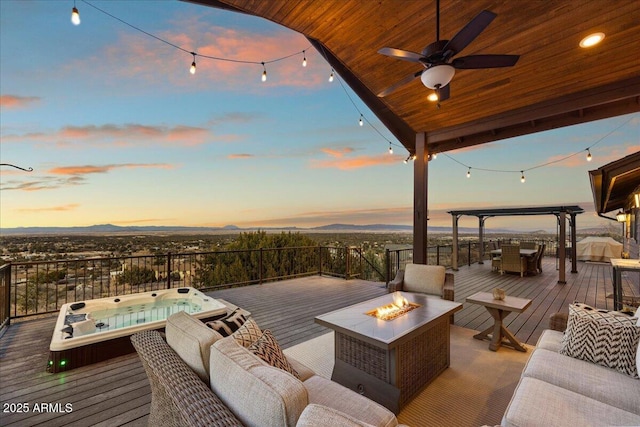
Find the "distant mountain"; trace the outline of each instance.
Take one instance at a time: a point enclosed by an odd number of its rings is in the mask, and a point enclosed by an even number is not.
[[[110,224],[102,224],[80,227],[34,227],[0,228],[0,235],[19,235],[58,234],[62,235],[69,234],[102,234],[111,233],[115,234],[152,233],[196,233],[237,232],[263,230],[268,231],[303,231],[326,232],[412,232],[413,227],[408,225],[378,224],[361,225],[351,224],[343,224],[340,223],[308,228],[290,227],[240,227],[233,225],[229,225],[222,227],[198,227],[176,226],[118,226]],[[428,227],[428,232],[439,233],[451,233],[451,227],[435,227]],[[477,233],[479,229],[470,227],[459,227],[459,233]],[[485,233],[516,233],[516,231],[501,229],[486,229]]]

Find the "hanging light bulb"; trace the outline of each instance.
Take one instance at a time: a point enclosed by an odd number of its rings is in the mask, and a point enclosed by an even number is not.
[[[410,159],[410,154],[406,159],[405,158],[403,162],[406,164],[407,164],[409,159]]]
[[[389,154],[393,154],[393,150],[391,145],[389,145],[389,151],[388,149],[389,153]]]
[[[590,152],[589,148],[587,148],[587,153],[586,160],[590,162],[591,160],[592,162],[592,156]]]
[[[437,153],[433,153],[432,155],[432,159],[434,159],[434,161],[437,157]]]
[[[470,178],[471,174],[471,167],[469,167],[466,175],[467,178]]]
[[[438,94],[435,91],[428,95],[427,99],[432,102],[435,102],[439,100]]]
[[[333,82],[334,78],[334,70],[332,69],[328,80],[329,82]]]
[[[416,153],[415,155],[414,153],[411,157],[411,160],[415,161],[417,157]]]
[[[525,183],[525,177],[523,171],[521,171],[521,177],[520,179],[521,183]]]
[[[359,121],[359,126],[361,126],[362,128],[363,124],[363,116],[361,113]]]
[[[78,10],[75,6],[75,2],[72,11],[71,18],[71,22],[76,26],[80,24],[80,18]]]
[[[261,77],[262,82],[265,82],[267,79],[267,74],[266,67],[264,63],[265,62],[262,62],[263,68],[264,69],[262,75],[262,79]]]
[[[305,67],[307,66],[307,62],[305,50],[303,50],[303,59],[302,66]]]
[[[196,73],[196,64],[195,57],[196,55],[193,51],[192,53],[193,57],[193,61],[191,65],[189,72],[193,75]]]

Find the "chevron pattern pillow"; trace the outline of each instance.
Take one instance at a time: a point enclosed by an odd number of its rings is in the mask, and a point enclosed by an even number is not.
[[[615,312],[597,309],[587,305],[575,303],[569,306],[569,316],[559,353],[565,355],[597,364],[613,369],[635,378],[639,378],[636,362],[636,356],[640,340],[640,326],[636,325],[637,319]]]
[[[266,329],[260,338],[248,347],[248,350],[256,355],[268,364],[277,368],[285,370],[294,376],[299,379],[300,377],[297,371],[290,364],[270,330]]]
[[[256,322],[252,319],[248,319],[240,328],[235,331],[232,335],[238,344],[242,345],[243,347],[247,348],[261,337],[262,332]]]
[[[250,313],[240,308],[236,308],[235,310],[225,317],[221,319],[206,322],[206,325],[210,328],[218,332],[224,337],[230,336],[230,335],[241,327],[244,324],[248,317]]]

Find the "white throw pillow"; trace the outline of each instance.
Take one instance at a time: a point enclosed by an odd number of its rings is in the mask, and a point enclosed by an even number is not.
[[[445,266],[414,264],[407,264],[405,268],[403,288],[402,289],[403,291],[423,293],[435,295],[442,297],[445,279]]]

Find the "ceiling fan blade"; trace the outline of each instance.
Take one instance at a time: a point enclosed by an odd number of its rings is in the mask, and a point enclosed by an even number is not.
[[[424,70],[421,70],[408,76],[399,81],[385,89],[376,95],[381,98],[390,94],[401,87],[409,83],[420,76]]]
[[[454,59],[450,65],[457,69],[472,69],[489,68],[510,67],[515,65],[519,58],[519,55],[499,55],[488,54],[484,55],[472,55]]]
[[[483,10],[464,27],[447,43],[443,49],[443,52],[452,51],[451,57],[452,56],[460,52],[478,36],[493,20],[497,16],[495,13],[485,10]]]
[[[450,95],[450,83],[445,86],[441,88],[438,88],[436,92],[438,96],[438,102],[441,102],[446,100],[449,99]]]
[[[379,50],[378,53],[388,56],[407,61],[419,63],[422,55],[413,52],[392,48],[386,47]]]

